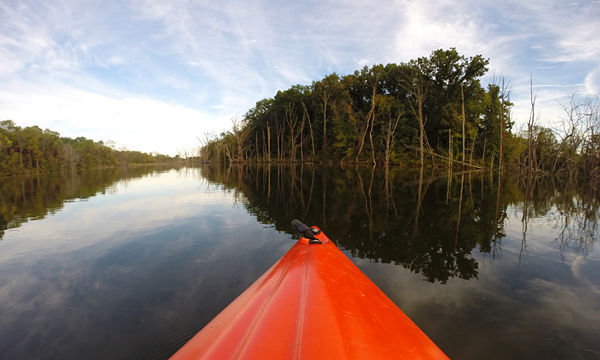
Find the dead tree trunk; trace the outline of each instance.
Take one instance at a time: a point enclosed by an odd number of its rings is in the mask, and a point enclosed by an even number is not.
[[[375,117],[375,103],[376,87],[376,83],[375,83],[372,88],[372,94],[371,115],[370,130],[369,134],[370,142],[372,153],[372,158],[373,166],[377,165],[376,164],[375,152],[373,140],[373,133]]]
[[[475,144],[477,135],[475,131],[473,137],[471,146],[470,157],[469,164],[473,165],[473,156]]]
[[[314,137],[311,123],[309,114],[306,106],[302,100],[301,104],[302,103],[305,115],[309,126],[309,130],[311,139],[312,153],[313,159],[315,155],[315,148]]]
[[[461,96],[462,116],[462,161],[465,162],[465,142],[466,138],[465,131],[465,126],[466,120],[464,102],[464,87],[461,83]]]
[[[452,168],[452,159],[453,155],[452,146],[452,130],[450,127],[448,135],[449,136],[448,141],[448,167],[451,168]]]
[[[267,122],[267,159],[270,164],[271,160],[271,146],[270,148],[271,142],[271,138],[269,122]]]
[[[388,171],[391,154],[394,144],[394,136],[402,114],[398,114],[398,116],[394,119],[392,118],[391,113],[388,116],[388,122],[385,137],[385,165],[386,171]]]
[[[285,111],[285,118],[288,124],[290,133],[290,153],[291,151],[290,158],[291,162],[295,162],[296,150],[296,143],[297,135],[296,131],[297,117],[295,114],[295,104],[287,104]]]
[[[276,133],[277,151],[277,157],[278,161],[281,161],[280,147],[279,124],[277,121],[276,126]]]
[[[259,154],[258,137],[258,132],[256,132],[255,135],[255,142],[256,160],[258,163],[259,159]]]
[[[530,92],[531,110],[530,117],[528,123],[528,172],[530,179],[533,173],[533,151],[534,153],[533,144],[533,132],[535,117],[535,103],[536,97],[534,97],[533,93],[532,80],[532,76],[530,79]]]
[[[420,160],[420,166],[424,168],[424,156],[425,132],[424,123],[423,106],[426,98],[427,92],[426,84],[423,75],[420,71],[416,71],[402,81],[406,90],[413,99],[409,102],[412,114],[417,119],[419,126],[419,138]]]
[[[482,158],[482,166],[485,167],[485,155],[487,139],[485,137],[484,139],[483,149]],[[493,165],[492,163],[492,167],[493,169]]]
[[[359,158],[363,148],[367,132],[368,132],[370,122],[370,118],[372,115],[372,108],[368,113],[366,117],[365,125],[363,131],[362,129],[362,134],[359,138],[359,147],[356,155],[355,162],[357,163],[359,162]]]

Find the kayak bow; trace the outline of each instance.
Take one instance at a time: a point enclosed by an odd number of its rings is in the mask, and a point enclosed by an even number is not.
[[[316,227],[310,228],[298,221],[292,225],[304,235],[283,257],[209,323],[174,355],[172,359],[361,359],[447,359],[445,354],[374,284]]]

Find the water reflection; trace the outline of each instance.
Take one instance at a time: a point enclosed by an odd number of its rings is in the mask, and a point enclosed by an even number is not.
[[[64,184],[64,179],[25,179],[17,188],[31,186],[33,196],[53,205],[18,209],[17,213],[30,220],[7,230],[0,248],[0,359],[91,359],[164,358],[171,354],[257,278],[293,245],[288,236],[259,225],[241,206],[232,207],[235,193],[203,179],[198,169],[180,169],[171,171],[127,173],[121,177],[113,173],[80,175],[79,187]],[[93,194],[82,201],[64,201],[72,196],[82,197]],[[25,200],[22,204],[35,203],[41,200]],[[43,194],[47,188],[58,191]],[[71,193],[58,190],[73,189]]]
[[[553,222],[560,248],[586,252],[598,237],[597,217],[599,193],[594,188],[581,192],[581,187],[565,183],[563,189],[558,189],[556,183],[546,179],[500,179],[495,174],[466,172],[451,175],[419,172],[410,173],[397,168],[387,173],[375,169],[355,168],[272,167],[258,167],[209,168],[204,172],[210,180],[222,183],[243,193],[245,206],[263,222],[276,224],[279,229],[287,229],[289,219],[300,216],[310,223],[322,224],[344,249],[350,250],[353,256],[388,263],[398,264],[422,274],[430,281],[444,282],[453,277],[468,279],[477,277],[478,265],[472,254],[474,249],[494,257],[501,251],[507,210],[519,207],[522,213],[522,251],[526,250],[529,218],[534,217],[550,217]]]
[[[65,202],[74,199],[85,199],[100,194],[112,193],[111,186],[118,181],[125,182],[129,179],[137,178],[157,171],[157,167],[134,167],[130,168],[113,168],[80,172],[72,172],[43,174],[27,176],[0,177],[0,241],[7,229],[16,228],[31,219],[41,220],[48,214],[52,214],[63,208]],[[162,171],[169,170],[165,167]]]
[[[450,174],[428,170],[411,172],[401,169],[346,168],[297,166],[212,167],[154,172],[146,168],[124,173],[112,170],[72,175],[8,178],[1,182],[2,229],[7,229],[0,246],[0,358],[163,358],[171,354],[276,261],[290,247],[289,220],[296,217],[320,226],[384,292],[452,358],[595,358],[600,352],[596,341],[600,328],[600,259],[594,249],[598,239],[599,191],[594,187],[517,176],[500,179],[496,173],[466,172]]]
[[[472,174],[461,174],[455,182],[440,181],[433,173],[408,173],[398,170],[389,172],[388,176],[376,169],[324,169],[301,167],[239,167],[227,169],[215,168],[205,171],[208,178],[238,189],[243,193],[246,207],[263,222],[275,223],[278,228],[287,229],[290,217],[301,216],[308,222],[319,224],[344,248],[350,250],[353,256],[388,263],[399,264],[423,275],[430,281],[444,282],[453,277],[468,279],[477,276],[477,263],[470,253],[478,244],[483,252],[490,252],[493,240],[501,237],[502,222],[506,215],[506,203],[498,204],[495,188],[499,184],[481,181]]]

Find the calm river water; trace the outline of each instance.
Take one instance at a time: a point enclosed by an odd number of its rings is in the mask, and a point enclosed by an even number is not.
[[[490,172],[457,174],[411,173],[397,169],[386,175],[382,170],[272,166],[259,167],[104,170],[74,174],[0,178],[0,359],[139,359],[168,357],[283,255],[293,244],[289,223],[294,217],[319,226],[391,299],[453,359],[600,359],[600,227],[600,190],[541,179],[531,183],[515,175],[501,180]]]

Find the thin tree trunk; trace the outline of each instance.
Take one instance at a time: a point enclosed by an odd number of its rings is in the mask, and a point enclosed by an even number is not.
[[[504,164],[504,121],[505,97],[507,92],[505,84],[505,80],[506,79],[502,78],[502,86],[501,109],[500,120],[501,124],[500,129],[500,148],[499,167],[499,171],[502,172]]]
[[[256,160],[258,163],[259,155],[258,157],[259,152],[258,141],[258,132],[256,132],[255,135],[255,146],[256,156]]]
[[[391,120],[391,113],[389,119],[385,142],[386,146],[385,153],[385,166],[389,171],[389,164],[391,156],[391,152],[393,148],[394,144],[394,135],[400,120],[401,114],[399,114],[395,120]]]
[[[301,104],[302,103],[304,109],[305,115],[307,119],[309,127],[310,134],[311,138],[312,152],[313,158],[315,155],[315,148],[314,137],[311,123],[309,114],[307,109],[306,106],[302,100]]]
[[[419,135],[420,157],[420,165],[422,169],[424,166],[424,126],[423,119],[422,106],[422,102],[420,99],[418,102],[418,109],[419,131]]]
[[[367,117],[364,130],[363,131],[362,135],[359,139],[359,148],[357,153],[356,156],[355,162],[358,163],[359,161],[359,157],[362,151],[364,144],[366,135],[369,128],[370,120],[370,116],[372,116],[372,108],[367,115]]]
[[[377,165],[376,164],[375,152],[374,148],[373,137],[373,132],[375,116],[375,102],[376,86],[375,84],[372,88],[372,96],[371,113],[371,117],[370,130],[369,135],[371,148],[372,152],[372,156],[373,166]]]
[[[482,157],[482,166],[485,167],[485,152],[486,148],[487,138],[484,138],[483,152]]]
[[[476,138],[476,133],[472,141],[470,154],[470,158],[469,162],[472,166],[473,160],[473,155],[474,149]]]
[[[301,124],[300,137],[300,147],[301,163],[304,164],[304,148],[303,143],[304,145],[304,139],[303,135],[304,129],[305,117],[303,116]]]
[[[466,138],[465,131],[465,126],[466,120],[464,102],[464,87],[465,86],[461,85],[461,94],[462,114],[462,161],[465,162],[465,142]]]
[[[295,163],[296,149],[296,139],[297,135],[295,134],[297,119],[294,114],[294,105],[293,104],[286,106],[285,117],[290,129],[290,161]]]
[[[267,151],[266,139],[265,130],[263,129],[262,139],[263,139],[262,155],[262,159],[264,162],[265,158],[265,155]]]
[[[535,99],[533,95],[532,84],[532,76],[530,79],[530,89],[531,111],[531,116],[528,123],[528,167],[529,177],[531,177],[533,173],[533,128],[535,117]]]
[[[267,124],[267,154],[269,164],[271,161],[271,150],[270,146],[271,144],[271,140],[270,127],[268,121]]]
[[[451,168],[452,166],[452,130],[450,127],[448,134],[448,167]]]
[[[426,96],[427,90],[423,82],[424,82],[423,75],[419,72],[413,72],[409,78],[404,80],[404,85],[407,91],[411,93],[415,100],[409,102],[412,114],[416,117],[419,125],[419,138],[420,160],[420,166],[424,168],[424,150],[425,134],[423,114],[423,106]]]
[[[280,144],[280,138],[279,133],[280,133],[279,129],[279,125],[280,124],[276,123],[276,133],[277,151],[277,157],[278,161],[281,161]]]
[[[331,95],[331,92],[326,90],[324,87],[321,96],[321,98],[323,102],[323,136],[322,149],[322,153],[325,154],[327,153],[327,109],[328,101]]]

